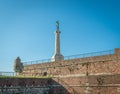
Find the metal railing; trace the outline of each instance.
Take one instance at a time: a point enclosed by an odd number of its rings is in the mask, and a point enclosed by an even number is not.
[[[88,53],[75,55],[67,56],[64,57],[64,60],[68,60],[80,58],[84,58],[96,56],[109,55],[114,54],[114,50],[107,50],[109,51],[104,51],[96,52]],[[52,59],[44,59],[42,60],[30,61],[26,62],[22,62],[24,66],[27,65],[36,64],[43,63],[54,62],[50,60]]]
[[[1,70],[0,74],[1,78],[3,76],[15,76],[15,72],[2,72]]]
[[[52,62],[51,59],[41,59],[43,60],[38,60],[25,62],[22,62],[24,66],[25,65],[29,65],[34,64],[45,63]]]
[[[109,51],[104,51],[96,52],[88,53],[75,55],[67,56],[64,57],[64,60],[68,60],[72,59],[83,58],[96,56],[109,55],[114,54],[114,50],[107,50]]]

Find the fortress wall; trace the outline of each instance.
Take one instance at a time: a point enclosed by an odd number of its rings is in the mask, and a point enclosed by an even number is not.
[[[53,87],[51,88],[52,92],[52,94],[58,94],[58,92],[61,94],[119,94],[120,92],[120,50],[116,49],[114,54],[108,55],[97,56],[91,57],[81,58],[69,60],[66,60],[57,62],[53,62],[41,64],[37,64],[24,66],[23,74],[22,72],[20,75],[29,76],[29,75],[34,76],[43,76],[46,71],[47,75],[45,76],[51,76],[53,77],[51,82],[50,85],[58,85],[57,87]],[[64,93],[64,91],[66,92],[68,93]]]
[[[99,74],[97,73],[102,74],[107,74],[105,73],[112,74],[120,74],[120,60],[114,59],[112,60],[104,61],[100,61],[97,63],[93,63],[89,64],[88,69],[88,73],[91,74]]]
[[[39,64],[30,65],[24,66],[24,67],[22,75],[27,76],[39,76],[44,75],[44,72],[48,73],[47,74],[47,75],[52,76],[58,76],[62,75],[60,76],[67,75],[80,75],[84,74],[88,75],[89,74],[119,74],[120,72],[120,55],[116,54],[112,54],[112,55],[95,56],[93,57],[81,58],[69,60],[60,61],[58,62],[54,62]]]
[[[55,81],[60,83],[58,84],[67,85],[86,85],[86,83],[89,83],[89,85],[105,85],[112,84],[110,85],[115,84],[120,84],[120,74],[115,74],[117,75],[91,75],[85,76],[71,77],[64,77],[66,76],[62,77],[57,77],[52,79]]]
[[[43,78],[39,79],[40,78],[0,78],[0,86],[5,86],[9,87],[14,86],[46,86],[50,84],[48,83],[52,80],[51,79],[47,79]]]
[[[73,77],[68,77],[54,78],[54,80],[60,84],[65,88],[67,89],[70,94],[119,94],[120,84],[120,75],[96,75],[98,76],[94,75],[91,75],[89,76]],[[92,93],[84,93],[88,91]]]
[[[50,78],[0,78],[0,94],[9,94],[7,93],[12,94],[38,94],[36,93],[43,94],[69,94],[68,92],[64,87],[54,80]]]
[[[26,88],[30,86],[34,86],[35,89],[35,86],[43,87],[44,86],[47,88],[49,88],[49,92],[52,92],[48,94],[119,94],[120,84],[120,74],[115,74],[117,75],[90,75],[86,76],[70,77],[55,77],[51,79],[49,78],[43,78],[45,79],[41,78],[0,78],[0,89],[2,85],[3,86],[5,87],[3,88],[12,87],[10,88],[14,87],[13,88],[18,86],[22,88],[22,87],[26,87]],[[89,92],[88,91],[92,93],[86,93],[84,92]]]

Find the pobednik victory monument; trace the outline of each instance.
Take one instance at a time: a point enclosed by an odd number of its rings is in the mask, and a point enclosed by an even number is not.
[[[55,38],[55,50],[54,54],[52,58],[52,61],[55,61],[64,60],[64,56],[60,53],[60,33],[61,33],[59,29],[59,23],[60,22],[56,21],[56,25]]]

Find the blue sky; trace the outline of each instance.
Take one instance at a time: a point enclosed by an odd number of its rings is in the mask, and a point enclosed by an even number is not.
[[[120,0],[0,0],[0,71],[13,71],[13,64],[16,57],[18,56],[20,57],[22,61],[40,60],[42,59],[51,58],[54,52],[54,32],[56,29],[55,23],[58,19],[60,23],[61,37],[61,53],[65,56],[87,53],[100,51],[109,50],[116,48],[120,48]]]

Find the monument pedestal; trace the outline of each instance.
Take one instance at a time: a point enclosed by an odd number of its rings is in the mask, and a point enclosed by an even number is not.
[[[51,62],[52,61],[57,61],[64,60],[64,56],[60,54],[57,54],[53,55]]]

